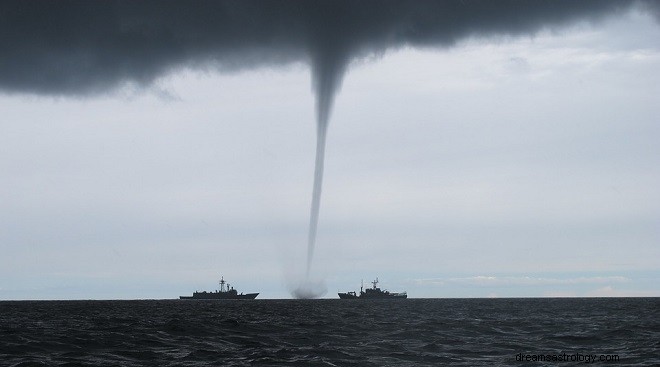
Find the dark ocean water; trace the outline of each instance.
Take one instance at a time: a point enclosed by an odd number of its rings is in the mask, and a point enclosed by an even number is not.
[[[0,366],[55,366],[59,365],[118,366],[238,366],[261,365],[311,366],[440,366],[444,365],[485,366],[498,365],[567,366],[587,364],[569,360],[592,354],[611,359],[618,358],[618,362],[596,362],[596,365],[660,366],[660,298],[610,298],[606,299],[423,299],[362,301],[358,300],[280,300],[224,301],[149,300],[139,301],[0,301]],[[517,361],[521,354],[554,356],[569,359],[551,362]]]

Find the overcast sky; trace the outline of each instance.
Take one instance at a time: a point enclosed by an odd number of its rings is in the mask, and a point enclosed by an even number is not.
[[[95,18],[86,11],[76,18],[64,10],[51,29],[39,22],[38,11],[9,9],[26,18],[3,24],[0,57],[0,299],[92,299],[173,298],[200,290],[213,290],[221,275],[241,292],[261,292],[260,298],[287,298],[305,269],[316,138],[316,98],[325,77],[334,100],[328,131],[324,181],[313,276],[326,285],[328,299],[378,277],[382,288],[425,297],[660,296],[660,102],[660,31],[657,2],[578,2],[578,8],[543,9],[530,6],[517,17],[510,14],[521,4],[506,2],[500,13],[480,2],[467,2],[475,8],[449,9],[434,19],[435,9],[409,9],[410,3],[388,3],[396,12],[378,12],[368,27],[360,22],[367,8],[325,7],[318,13],[305,8],[292,21],[277,11],[257,11],[256,25],[232,39],[231,29],[172,27],[174,35],[143,25],[145,9],[119,9],[113,14],[123,27],[140,32],[119,37],[101,21],[97,28],[74,20]],[[341,35],[304,27],[307,13],[324,20],[330,8],[330,19],[351,19],[345,23],[329,21],[328,30],[340,24],[348,29]],[[93,13],[105,20],[105,8]],[[164,25],[172,20],[159,14]]]

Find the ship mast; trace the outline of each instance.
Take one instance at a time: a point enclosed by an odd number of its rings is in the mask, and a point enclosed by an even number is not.
[[[220,290],[221,292],[225,292],[225,286],[226,280],[225,282],[222,276],[221,279],[219,282],[221,288]]]

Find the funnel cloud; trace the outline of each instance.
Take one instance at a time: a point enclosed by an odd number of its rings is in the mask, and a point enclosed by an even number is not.
[[[484,0],[436,1],[174,1],[117,1],[99,2],[77,1],[5,1],[0,6],[0,53],[2,60],[0,71],[0,90],[9,93],[82,96],[110,91],[128,83],[148,86],[161,76],[183,68],[210,68],[226,72],[298,62],[311,63],[315,92],[319,102],[318,114],[330,106],[333,95],[349,62],[355,58],[382,54],[388,50],[403,47],[448,47],[467,37],[480,37],[530,35],[545,28],[556,28],[579,21],[594,21],[623,12],[638,4],[657,14],[657,3],[622,1],[490,1]]]

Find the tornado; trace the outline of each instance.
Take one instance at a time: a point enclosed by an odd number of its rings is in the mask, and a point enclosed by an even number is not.
[[[337,58],[335,53],[334,57],[328,56],[321,57],[313,61],[312,73],[313,77],[313,88],[316,98],[316,120],[317,126],[315,166],[308,235],[306,279],[309,279],[315,247],[319,217],[323,179],[326,141],[329,122],[335,95],[341,84],[345,68],[345,62]]]
[[[325,293],[325,286],[320,282],[311,281],[312,264],[316,245],[321,202],[327,133],[335,96],[339,89],[346,69],[347,57],[342,51],[333,50],[329,52],[320,51],[314,54],[311,61],[312,69],[312,90],[315,95],[316,111],[316,147],[314,173],[307,242],[307,257],[305,278],[302,284],[292,292],[295,298],[317,298]]]

